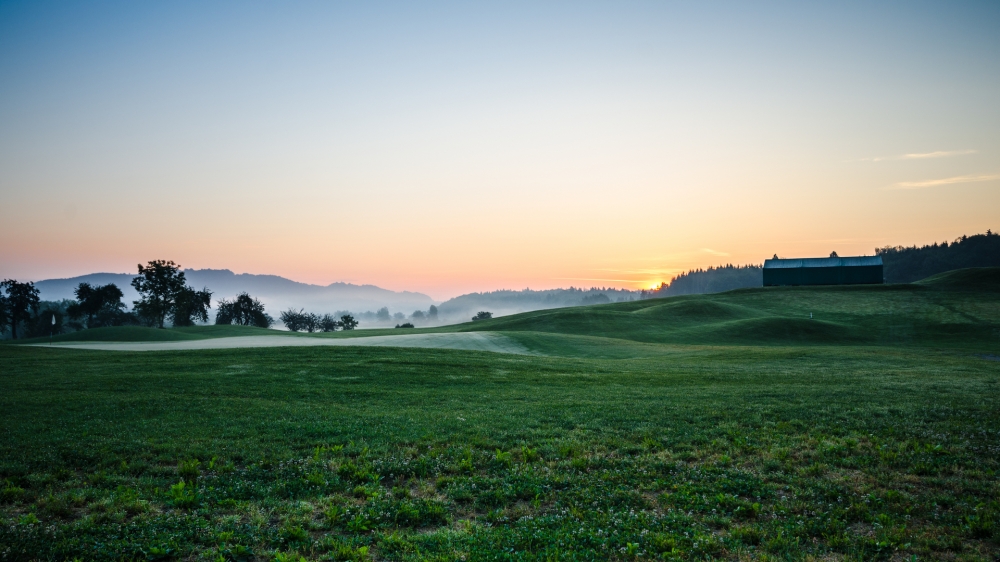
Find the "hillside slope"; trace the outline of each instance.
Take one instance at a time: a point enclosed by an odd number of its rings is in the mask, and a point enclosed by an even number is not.
[[[462,325],[457,329],[568,334],[655,343],[764,345],[773,344],[856,344],[993,346],[1000,349],[1000,267],[953,271],[918,284],[873,286],[783,287],[747,289],[709,295],[696,295],[525,313],[501,318]]]

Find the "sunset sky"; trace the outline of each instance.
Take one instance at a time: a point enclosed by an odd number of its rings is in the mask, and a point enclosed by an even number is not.
[[[0,278],[35,280],[97,272],[133,272],[140,261],[169,258],[187,267],[275,274],[318,285],[339,281],[424,292],[440,300],[469,291],[576,286],[650,287],[688,268],[761,262],[773,254],[789,257],[866,254],[883,245],[930,243],[1000,228],[1000,2],[813,3],[515,2],[484,3],[0,2]]]

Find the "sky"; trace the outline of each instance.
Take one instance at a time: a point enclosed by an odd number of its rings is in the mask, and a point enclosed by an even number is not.
[[[309,283],[347,282],[423,292],[439,300],[471,291],[579,286],[652,287],[689,268],[762,262],[765,258],[873,254],[875,247],[933,243],[1000,228],[1000,2],[599,2],[340,3],[336,2],[24,2],[0,1],[0,278],[36,280],[98,272],[134,272],[137,263],[168,258],[188,267],[274,274]]]

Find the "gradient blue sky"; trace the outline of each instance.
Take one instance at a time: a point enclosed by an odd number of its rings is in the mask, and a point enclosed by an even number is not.
[[[760,263],[765,257],[871,253],[876,246],[940,241],[1000,227],[1000,6],[998,2],[936,3],[478,3],[145,3],[1,2],[0,12],[0,277],[38,279],[104,271],[133,271],[137,262],[164,257],[191,267],[277,274],[315,284],[344,281],[423,291],[439,299],[472,290],[579,285],[650,286],[688,268],[723,263]]]

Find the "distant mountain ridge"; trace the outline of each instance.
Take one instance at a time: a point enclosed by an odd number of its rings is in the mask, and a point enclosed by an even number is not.
[[[407,291],[397,292],[371,285],[358,285],[339,282],[324,286],[298,282],[276,275],[236,274],[226,269],[185,269],[184,273],[188,284],[197,289],[208,288],[213,294],[213,308],[219,299],[229,299],[244,291],[261,300],[273,317],[286,308],[304,309],[315,312],[355,311],[360,312],[387,307],[391,310],[409,313],[427,308],[435,302],[428,296],[421,293]],[[136,274],[114,273],[95,273],[66,279],[50,279],[34,283],[44,300],[74,299],[73,291],[81,283],[85,282],[94,285],[115,284],[123,291],[125,303],[130,304],[139,297],[130,284]]]

